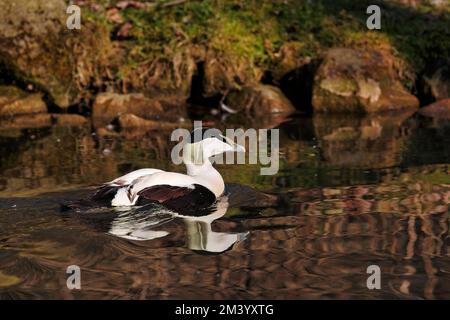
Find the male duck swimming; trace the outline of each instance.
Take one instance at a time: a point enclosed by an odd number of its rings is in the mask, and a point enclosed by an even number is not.
[[[235,143],[222,135],[217,135],[210,137],[203,135],[206,129],[200,128],[193,131],[191,135],[191,142],[184,147],[183,160],[187,170],[186,174],[165,171],[158,169],[149,168],[136,170],[104,184],[93,195],[92,200],[101,200],[114,207],[132,206],[141,205],[151,202],[159,203],[172,210],[179,212],[193,211],[209,208],[224,193],[225,187],[224,181],[221,175],[213,166],[210,160],[211,157],[227,152],[245,152],[245,148]],[[201,135],[195,133],[196,130],[201,130]]]

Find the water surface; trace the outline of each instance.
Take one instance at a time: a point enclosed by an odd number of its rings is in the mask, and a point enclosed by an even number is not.
[[[260,210],[249,210],[223,207],[208,217],[194,219],[174,216],[159,207],[140,212],[60,213],[60,203],[86,195],[86,188],[138,168],[153,167],[182,172],[184,168],[170,163],[170,132],[158,131],[101,134],[91,127],[54,127],[34,129],[0,129],[0,298],[65,299],[118,298],[122,299],[223,298],[283,298],[441,299],[450,299],[450,239],[449,235],[450,165],[450,124],[407,114],[356,118],[327,116],[297,117],[271,123],[250,121],[243,123],[245,127],[279,127],[281,143],[280,170],[275,176],[259,176],[260,165],[218,165],[219,170],[227,182],[236,182],[279,195],[288,200],[283,207]],[[68,265],[79,265],[82,271],[82,290],[68,290],[66,284]],[[368,290],[366,267],[379,265],[382,273],[382,290]]]

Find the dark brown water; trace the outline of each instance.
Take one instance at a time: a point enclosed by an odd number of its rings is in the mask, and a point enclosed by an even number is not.
[[[259,176],[260,165],[222,165],[218,167],[227,182],[237,182],[262,190],[279,194],[289,200],[284,207],[254,211],[226,208],[207,217],[196,219],[172,216],[159,207],[140,212],[60,213],[59,203],[82,196],[88,186],[106,181],[136,168],[153,167],[183,172],[184,168],[170,163],[169,132],[127,132],[119,136],[92,135],[92,128],[57,127],[34,129],[0,129],[0,298],[67,299],[117,298],[138,299],[174,298],[327,298],[450,299],[450,244],[449,221],[450,183],[450,123],[403,115],[359,118],[330,117],[298,118],[281,123],[277,120],[272,126],[280,129],[281,167],[276,176]],[[70,264],[81,267],[81,290],[68,290],[66,269]],[[366,285],[368,265],[378,265],[381,270],[381,290],[369,290]],[[247,126],[269,127],[271,123],[247,123]]]

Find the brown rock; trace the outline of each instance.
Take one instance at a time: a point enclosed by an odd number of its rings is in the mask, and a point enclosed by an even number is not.
[[[66,25],[68,15],[66,14],[67,4],[65,0],[21,0],[9,1],[1,0],[0,5],[0,60],[4,66],[18,78],[26,83],[30,82],[44,89],[58,106],[65,108],[78,102],[83,93],[83,90],[97,74],[109,51],[109,34],[105,27],[100,26],[87,19],[82,20],[82,30],[69,30]]]
[[[118,137],[119,135],[119,133],[108,129],[104,127],[101,127],[96,129],[96,133],[99,137],[103,138],[104,137]]]
[[[6,118],[0,121],[0,126],[2,129],[7,128],[34,128],[49,127],[53,125],[62,126],[82,126],[88,123],[88,120],[84,117],[74,114],[53,114],[42,113],[38,114],[30,114],[18,115],[14,117],[10,118]]]
[[[143,118],[149,118],[154,117],[163,113],[163,109],[159,101],[145,97],[143,94],[127,94],[105,93],[100,93],[96,98],[93,107],[92,117],[94,126],[97,127],[102,127],[109,123],[118,116],[122,114],[131,113]]]
[[[314,111],[319,112],[348,113],[368,113],[409,108],[418,108],[419,104],[418,99],[409,93],[397,79],[391,66],[393,58],[386,53],[375,51],[360,51],[349,49],[336,48],[330,50],[326,55],[315,76],[314,83],[312,103]]]
[[[118,117],[118,121],[121,128],[135,128],[158,129],[174,129],[180,127],[180,123],[174,123],[162,121],[158,121],[141,118],[133,114],[123,114]]]
[[[291,113],[295,111],[295,109],[290,102],[278,88],[273,86],[260,84],[253,86],[245,87],[241,90],[231,92],[226,98],[225,103],[228,107],[241,112],[245,112],[246,115],[256,117],[264,117],[268,114],[278,113],[285,114]]]
[[[448,99],[444,99],[429,105],[419,110],[418,113],[424,116],[429,117],[443,119],[450,119],[450,98]]]
[[[47,108],[40,94],[31,94],[23,91],[15,87],[9,86],[0,86],[0,117],[5,117],[19,115],[24,114],[47,113]]]
[[[54,124],[64,126],[82,126],[88,123],[88,120],[84,117],[80,115],[74,114],[52,114],[52,119]]]
[[[42,113],[41,114],[19,115],[12,118],[0,120],[0,128],[4,129],[9,128],[35,128],[48,127],[52,125],[52,119],[50,114]]]

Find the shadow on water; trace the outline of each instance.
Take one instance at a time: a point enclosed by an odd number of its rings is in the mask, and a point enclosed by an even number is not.
[[[108,136],[92,135],[90,129],[57,127],[31,130],[1,130],[0,193],[0,298],[276,298],[396,298],[417,299],[450,298],[449,239],[448,219],[450,198],[449,159],[449,124],[404,114],[350,118],[323,116],[293,118],[273,126],[280,129],[280,171],[274,176],[259,176],[260,165],[217,165],[227,182],[235,182],[277,195],[283,205],[258,207],[255,194],[238,190],[239,202],[229,198],[206,217],[185,217],[157,206],[140,208],[136,211],[116,211],[60,213],[60,203],[80,198],[92,191],[88,187],[111,179],[131,170],[143,167],[153,167],[182,172],[185,168],[170,163],[169,132],[140,132]],[[82,273],[82,291],[67,290],[65,269],[72,264],[80,266]],[[382,269],[382,290],[367,290],[367,266],[377,264]]]

